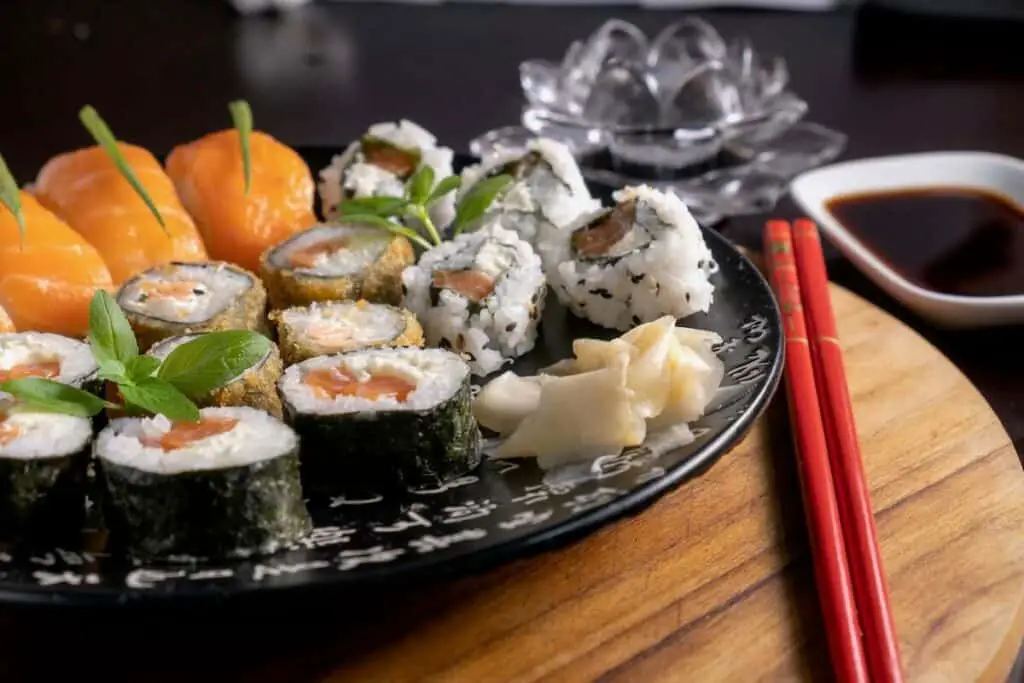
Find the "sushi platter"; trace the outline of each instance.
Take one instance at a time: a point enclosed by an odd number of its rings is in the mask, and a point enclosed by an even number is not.
[[[539,138],[527,150],[476,159],[457,155],[412,121],[374,124],[359,140],[338,149],[293,149],[252,127],[251,113],[234,103],[234,127],[173,148],[163,164],[148,150],[116,140],[93,110],[81,118],[97,144],[50,159],[32,184],[20,189],[0,162],[0,227],[0,600],[84,604],[209,599],[471,572],[562,544],[641,509],[711,465],[740,441],[773,396],[781,374],[782,329],[776,299],[757,269],[717,231],[699,225],[679,198],[642,185],[610,193],[586,184],[567,147]]]

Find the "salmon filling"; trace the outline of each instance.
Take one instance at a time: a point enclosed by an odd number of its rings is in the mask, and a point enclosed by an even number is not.
[[[193,296],[197,296],[206,294],[205,288],[199,283],[192,281],[148,281],[141,283],[139,301],[144,302],[150,298],[185,300]]]
[[[401,149],[384,141],[373,139],[364,139],[362,143],[362,152],[366,162],[391,173],[403,180],[407,179],[416,169],[419,163],[419,154]]]
[[[597,222],[576,231],[572,237],[573,246],[577,253],[585,257],[599,257],[608,255],[612,248],[626,237],[631,231],[636,218],[636,201],[630,201],[615,208],[608,214]]]
[[[51,379],[60,375],[61,367],[59,359],[49,360],[19,364],[6,369],[0,369],[0,382],[12,380],[31,378],[40,378]]]
[[[198,423],[175,421],[170,430],[158,436],[145,436],[139,439],[145,447],[158,447],[165,451],[177,450],[188,446],[197,441],[231,431],[238,423],[239,419],[224,417],[203,417]]]
[[[17,426],[6,421],[7,417],[5,413],[0,412],[0,447],[5,446],[11,443],[21,435],[21,429]]]
[[[432,280],[434,287],[454,291],[473,302],[478,303],[491,294],[494,290],[496,283],[495,279],[484,273],[472,270],[451,271],[445,270],[433,271]]]
[[[348,236],[343,236],[317,243],[296,251],[289,256],[289,263],[292,268],[312,268],[316,266],[318,258],[327,256],[335,252],[348,247],[350,240]]]
[[[322,346],[341,346],[350,343],[353,338],[352,330],[349,326],[335,322],[318,322],[309,325],[306,332],[310,340]]]
[[[367,381],[360,381],[342,368],[332,367],[307,371],[302,381],[311,388],[318,397],[325,398],[335,398],[342,396],[376,400],[386,396],[392,397],[401,402],[405,402],[410,394],[416,389],[416,385],[403,378],[390,375],[371,375]]]

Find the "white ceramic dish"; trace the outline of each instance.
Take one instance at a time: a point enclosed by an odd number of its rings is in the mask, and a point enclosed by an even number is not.
[[[924,288],[907,280],[878,258],[836,220],[826,208],[827,203],[838,196],[881,191],[893,191],[941,186],[952,186],[976,189],[1001,195],[1024,207],[1024,161],[1012,157],[984,152],[933,152],[856,160],[823,167],[802,174],[793,181],[790,190],[792,197],[805,213],[819,225],[824,236],[834,245],[859,269],[882,289],[924,318],[944,327],[973,327],[1020,323],[1024,322],[1024,295],[973,297],[946,294]]]

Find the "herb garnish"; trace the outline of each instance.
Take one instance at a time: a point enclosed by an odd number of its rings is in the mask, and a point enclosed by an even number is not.
[[[230,103],[229,108],[234,125],[239,134],[245,181],[245,195],[249,194],[251,183],[250,137],[253,127],[253,118],[250,106],[243,100],[238,100]]]
[[[168,419],[196,422],[200,419],[199,409],[192,400],[226,384],[263,358],[269,349],[270,341],[258,332],[239,330],[211,332],[176,347],[162,362],[154,357],[139,355],[137,341],[122,310],[105,290],[98,290],[91,301],[88,342],[99,367],[99,377],[114,384],[123,404],[112,403],[85,391],[47,379],[33,378],[11,380],[0,384],[0,390],[13,395],[18,402],[34,410],[84,416],[96,415],[105,408],[165,415]]]
[[[111,159],[121,174],[146,204],[166,234],[166,226],[162,217],[151,197],[139,181],[119,150],[116,138],[109,128],[92,106],[84,106],[79,114],[80,120],[96,141]]]
[[[430,207],[439,200],[460,187],[461,179],[453,175],[444,178],[434,187],[435,173],[433,167],[423,164],[408,179],[402,197],[379,196],[351,199],[340,203],[338,209],[344,220],[365,223],[406,237],[426,249],[441,244],[443,240],[429,214]],[[456,204],[456,214],[451,226],[453,235],[457,236],[474,221],[484,214],[496,197],[514,179],[509,175],[499,175],[479,182],[471,187]],[[416,231],[398,222],[404,218],[413,218],[425,228],[429,241]]]
[[[23,214],[21,209],[20,192],[18,185],[9,170],[2,156],[0,156],[0,200],[6,207],[14,217],[18,225],[19,231],[19,243],[22,248],[26,229]]]

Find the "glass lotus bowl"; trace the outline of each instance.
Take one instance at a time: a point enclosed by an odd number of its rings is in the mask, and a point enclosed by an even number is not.
[[[560,63],[537,59],[520,63],[520,81],[525,100],[520,124],[488,131],[471,141],[471,152],[479,157],[503,149],[519,149],[532,137],[545,136],[569,145],[589,181],[615,186],[644,183],[678,193],[706,225],[728,216],[771,210],[795,175],[834,159],[845,147],[846,135],[803,120],[809,106],[788,89],[788,71],[782,58],[759,55],[746,38],[727,43],[708,22],[689,17],[668,26],[651,40],[636,26],[620,20],[609,20],[585,40],[572,42]]]

